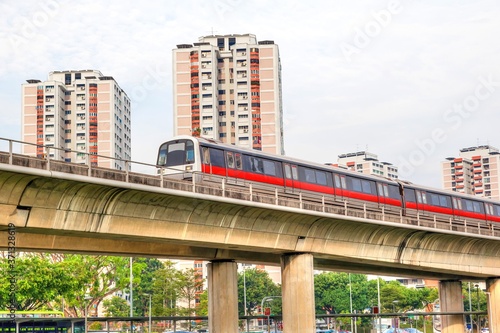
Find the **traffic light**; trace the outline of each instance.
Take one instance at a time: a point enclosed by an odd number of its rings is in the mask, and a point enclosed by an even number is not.
[[[372,309],[372,313],[374,314],[378,314],[379,312],[379,307],[377,306],[373,306]]]

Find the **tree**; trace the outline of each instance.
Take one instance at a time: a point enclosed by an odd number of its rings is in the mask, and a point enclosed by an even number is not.
[[[6,309],[10,304],[9,294],[10,282],[10,277],[13,276],[17,288],[15,294],[16,311],[25,311],[47,309],[51,308],[50,303],[55,299],[60,299],[62,295],[76,291],[74,284],[70,273],[65,270],[64,266],[51,261],[50,256],[27,253],[20,257],[16,258],[14,272],[10,268],[6,258],[2,258],[0,262],[0,308]]]
[[[259,309],[263,298],[269,296],[281,296],[281,287],[273,282],[266,271],[255,268],[250,269],[246,269],[244,273],[245,275],[246,289],[247,313],[250,315],[254,315],[259,313]],[[243,276],[243,272],[238,274],[238,303],[239,315],[244,315],[244,306],[243,302],[245,289],[243,283],[244,278]],[[281,313],[280,307],[278,308],[272,308],[277,313]],[[279,301],[274,303],[274,307],[277,307],[281,302]]]
[[[178,286],[178,276],[179,272],[174,268],[174,264],[170,261],[166,261],[160,269],[156,270],[153,274],[154,280],[152,284],[152,314],[156,316],[173,316],[177,315],[176,305],[179,293]]]
[[[179,292],[178,294],[180,299],[186,301],[187,307],[180,310],[183,315],[190,316],[194,314],[196,306],[193,306],[198,294],[201,293],[203,285],[203,279],[200,273],[193,269],[186,269],[178,274],[178,282]]]
[[[65,312],[72,316],[83,316],[85,311],[85,304],[87,304],[91,310],[88,314],[93,315],[92,310],[97,308],[99,304],[103,299],[119,290],[123,290],[127,284],[129,276],[128,269],[128,258],[108,256],[86,256],[70,254],[60,256],[61,263],[73,278],[72,282],[76,288],[73,292],[64,294],[65,306]],[[86,294],[92,298],[89,302],[85,301]]]
[[[149,295],[153,296],[153,284],[155,277],[155,272],[165,266],[157,259],[151,258],[134,258],[133,263],[133,281],[134,315],[139,316],[146,316],[149,310]]]
[[[105,316],[108,317],[125,317],[129,315],[129,310],[130,308],[128,302],[124,299],[120,297],[116,296],[113,296],[113,297],[104,301],[103,303],[105,310]]]

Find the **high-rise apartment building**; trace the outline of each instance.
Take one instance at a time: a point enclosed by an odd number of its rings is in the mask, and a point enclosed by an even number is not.
[[[461,149],[459,157],[449,157],[446,161],[442,162],[442,171],[443,187],[448,190],[500,200],[500,153],[497,148],[487,145],[480,146]]]
[[[199,136],[213,139],[232,144],[278,154],[284,154],[281,70],[278,46],[272,41],[258,41],[251,33],[241,35],[218,35],[201,37],[197,43],[177,45],[173,52],[173,84],[174,134]]]
[[[366,151],[360,151],[358,152],[342,154],[338,156],[337,164],[329,164],[331,165],[366,174],[375,175],[393,179],[398,179],[398,168],[390,163],[386,162],[380,162],[377,155]]]
[[[125,160],[131,160],[131,103],[127,95],[114,79],[110,76],[104,76],[98,70],[83,70],[79,71],[56,71],[49,73],[48,80],[43,82],[39,80],[28,80],[22,87],[22,136],[23,140],[40,146],[23,146],[24,154],[77,163],[86,163],[90,160],[91,165],[119,169],[125,169],[125,162],[111,159],[105,157],[110,157]],[[49,147],[48,151],[43,146]],[[50,149],[52,147],[61,149]]]

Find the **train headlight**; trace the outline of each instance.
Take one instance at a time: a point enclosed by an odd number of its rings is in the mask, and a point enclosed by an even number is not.
[[[191,171],[192,170],[192,166],[190,165],[185,167],[185,171]]]

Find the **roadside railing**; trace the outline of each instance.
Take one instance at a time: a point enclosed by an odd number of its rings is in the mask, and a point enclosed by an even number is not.
[[[43,156],[39,157],[22,154],[23,146],[41,146],[16,140],[0,138],[0,163],[19,166],[117,181],[196,193],[213,196],[237,199],[247,202],[254,202],[299,209],[308,211],[389,222],[406,225],[451,231],[459,233],[500,237],[500,223],[469,219],[462,219],[436,214],[422,214],[416,211],[404,210],[400,207],[393,207],[387,208],[376,204],[370,205],[364,202],[304,191],[279,188],[249,181],[193,172],[180,171],[173,168],[166,168],[155,165],[65,149],[43,146],[44,152]],[[67,156],[69,155],[85,156],[85,163],[73,163],[55,159],[56,156]],[[100,167],[90,162],[92,156],[103,163],[111,161],[114,165],[120,166],[122,170]],[[138,168],[141,172],[131,171]]]

